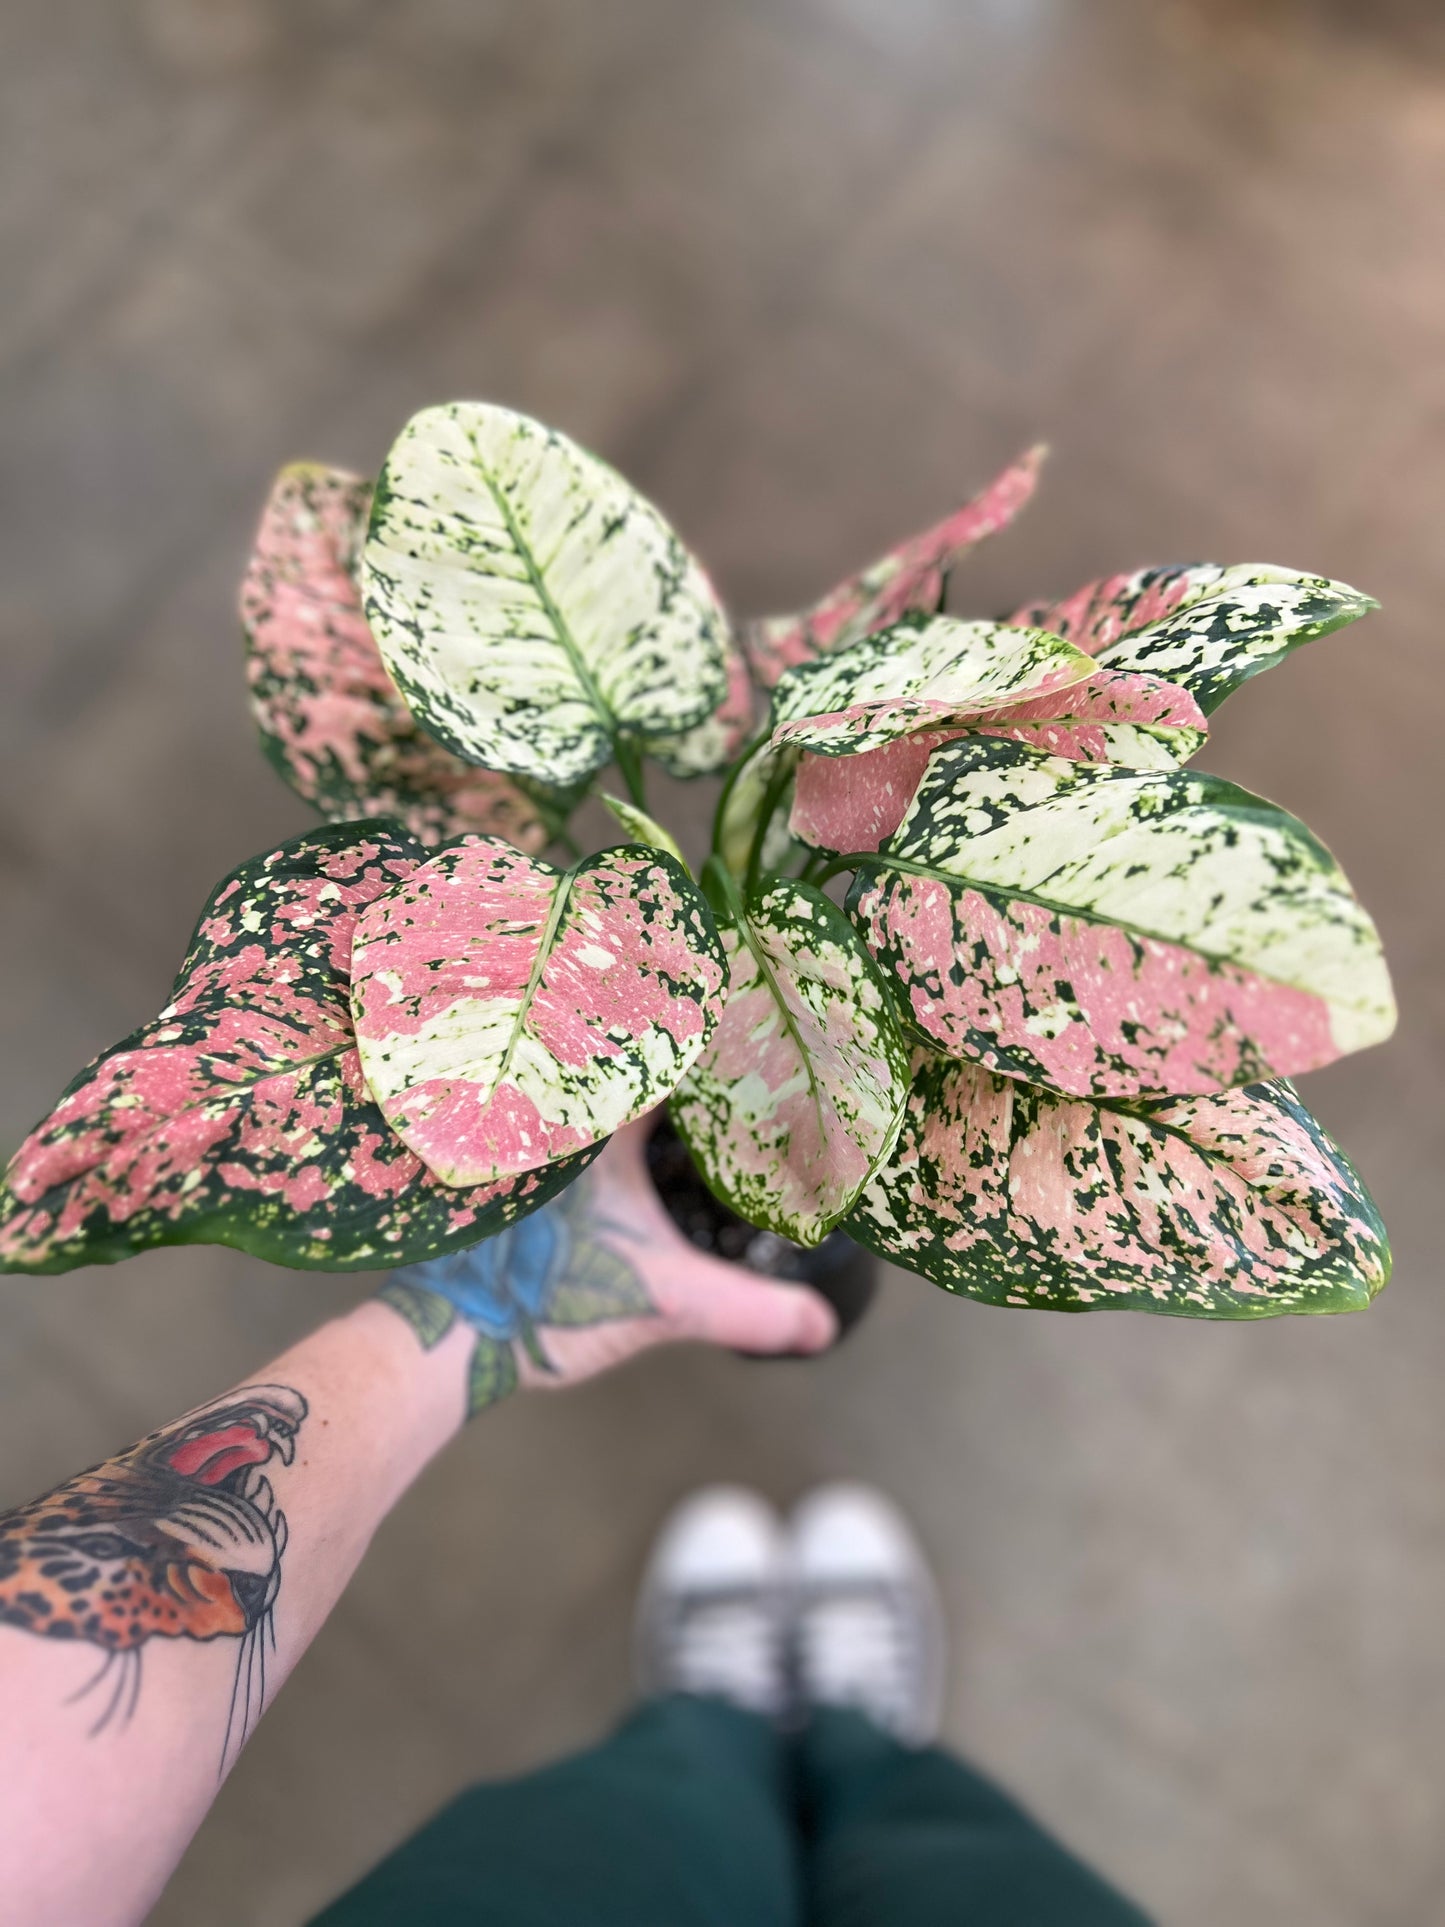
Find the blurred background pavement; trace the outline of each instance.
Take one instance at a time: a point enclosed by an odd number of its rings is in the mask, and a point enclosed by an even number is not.
[[[510,1773],[591,1738],[624,1701],[630,1594],[664,1507],[699,1479],[751,1478],[781,1500],[828,1474],[875,1477],[912,1510],[941,1568],[957,1644],[948,1734],[1169,1924],[1413,1927],[1445,1918],[1445,1445],[1441,1417],[1442,750],[1445,451],[1445,17],[1431,0],[610,0],[12,0],[0,29],[0,514],[3,1149],[12,1146],[85,1060],[160,1007],[201,900],[224,871],[311,820],[260,759],[245,707],[233,593],[273,469],[303,455],[372,470],[411,410],[476,394],[528,409],[596,447],[665,506],[741,611],[791,607],[949,507],[1039,436],[1056,449],[1037,505],[958,576],[954,606],[986,614],[1116,568],[1178,559],[1275,560],[1355,581],[1385,609],[1252,686],[1222,713],[1205,763],[1297,810],[1338,853],[1385,930],[1404,1009],[1397,1041],[1310,1081],[1308,1094],[1375,1187],[1397,1241],[1396,1281],[1368,1315],[1249,1328],[1005,1313],[954,1301],[899,1273],[849,1346],[819,1367],[664,1354],[560,1401],[514,1401],[470,1430],[390,1520],[356,1583],[256,1738],[155,1917],[167,1927],[281,1927],[301,1920],[472,1775]],[[360,1287],[197,1249],[0,1289],[0,1500],[17,1501],[251,1369]]]

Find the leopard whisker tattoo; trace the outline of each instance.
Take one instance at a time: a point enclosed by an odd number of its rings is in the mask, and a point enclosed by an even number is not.
[[[128,1726],[135,1713],[141,1683],[143,1654],[139,1647],[118,1652],[111,1649],[100,1667],[84,1685],[67,1697],[65,1704],[74,1704],[84,1699],[101,1686],[114,1669],[119,1669],[109,1700],[88,1731],[91,1738],[106,1730],[120,1713],[120,1727]],[[124,1701],[124,1713],[119,1712]]]

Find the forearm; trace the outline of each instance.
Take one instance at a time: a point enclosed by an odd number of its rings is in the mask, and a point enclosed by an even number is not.
[[[141,1918],[157,1895],[262,1711],[330,1612],[384,1514],[464,1419],[472,1335],[459,1325],[424,1350],[403,1320],[375,1300],[323,1327],[239,1388],[0,1522],[0,1918],[34,1923],[126,1923]]]
[[[830,1342],[836,1326],[827,1305],[807,1290],[767,1282],[690,1249],[668,1221],[642,1165],[642,1126],[614,1138],[601,1163],[548,1206],[470,1251],[394,1274],[377,1298],[318,1331],[247,1382],[40,1499],[0,1517],[0,1919],[37,1927],[106,1927],[139,1919],[153,1901],[264,1708],[331,1610],[384,1514],[466,1417],[523,1385],[562,1386],[665,1340],[700,1339],[753,1351],[815,1351]]]

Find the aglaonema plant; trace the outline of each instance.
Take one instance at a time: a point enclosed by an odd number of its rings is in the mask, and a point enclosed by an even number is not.
[[[281,473],[241,593],[252,701],[267,755],[328,823],[244,865],[213,892],[163,1012],[84,1070],[11,1161],[0,1214],[0,1256],[8,1269],[52,1272],[166,1243],[218,1240],[300,1268],[349,1269],[415,1261],[486,1237],[557,1194],[620,1126],[664,1101],[710,1189],[756,1226],[814,1246],[834,1228],[951,1290],[995,1303],[1072,1310],[1119,1306],[1214,1318],[1363,1307],[1389,1276],[1386,1234],[1364,1185],[1285,1080],[1389,1035],[1395,1009],[1376,931],[1329,852],[1276,804],[1188,766],[1218,705],[1247,679],[1375,606],[1346,585],[1265,565],[1168,567],[1108,578],[993,622],[944,614],[949,574],[975,542],[1009,522],[1034,489],[1035,450],[960,510],[796,616],[737,625],[660,513],[608,467],[562,435],[496,405],[458,404],[423,411],[401,433],[376,484],[315,466]],[[681,777],[723,776],[710,851],[696,876],[648,808],[648,763]],[[625,840],[584,855],[566,826],[593,792],[610,806]]]

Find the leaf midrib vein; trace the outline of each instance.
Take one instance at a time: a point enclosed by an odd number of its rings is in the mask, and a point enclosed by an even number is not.
[[[508,499],[481,453],[474,429],[467,432],[479,473],[505,525],[514,549],[526,570],[528,581],[556,635],[585,694],[602,721],[609,736],[615,737],[619,727],[618,719],[605,699],[563,615],[551,595],[530,544],[524,537]]]

